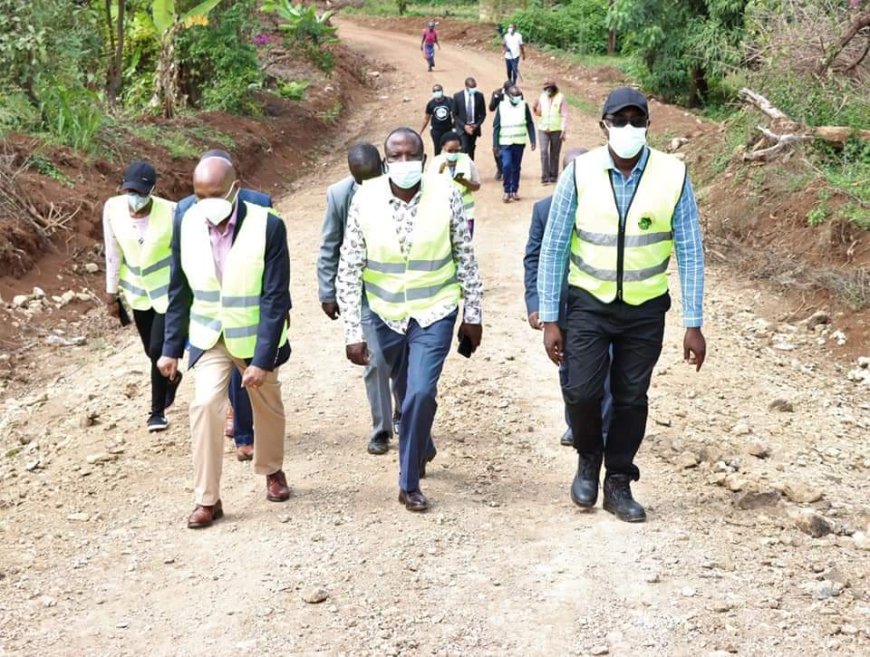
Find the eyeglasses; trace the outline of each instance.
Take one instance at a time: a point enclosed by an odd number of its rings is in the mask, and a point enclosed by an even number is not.
[[[620,128],[626,127],[629,124],[636,128],[646,128],[648,121],[647,116],[639,115],[629,117],[621,116],[612,116],[604,118],[606,123],[613,127]]]

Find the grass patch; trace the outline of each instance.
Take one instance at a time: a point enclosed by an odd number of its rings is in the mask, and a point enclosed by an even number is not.
[[[588,99],[576,96],[563,92],[568,105],[577,109],[584,113],[598,118],[600,113],[600,108]]]
[[[59,182],[67,187],[74,187],[73,181],[59,169],[52,161],[42,154],[38,153],[34,153],[29,159],[29,167],[41,174]]]
[[[564,50],[551,46],[538,44],[534,44],[542,53],[558,57],[578,66],[591,69],[609,68],[613,68],[627,76],[631,76],[631,61],[629,57],[622,55],[583,54]],[[501,44],[500,39],[496,43]]]
[[[322,111],[318,114],[319,118],[325,123],[329,125],[333,125],[337,123],[342,113],[342,106],[340,101],[336,101],[332,106]]]
[[[446,2],[433,1],[427,2],[405,2],[406,8],[404,13],[405,17],[443,18],[447,17],[470,21],[479,21],[479,2],[460,2],[455,0]],[[399,2],[392,0],[372,0],[366,2],[364,6],[360,8],[350,7],[343,9],[343,13],[350,15],[362,15],[386,17],[399,17]]]

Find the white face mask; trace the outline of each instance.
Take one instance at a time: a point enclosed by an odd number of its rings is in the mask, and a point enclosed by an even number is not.
[[[622,128],[618,128],[611,126],[607,126],[608,132],[608,143],[613,152],[619,157],[625,159],[630,159],[637,155],[646,144],[646,128],[637,128],[629,124]]]
[[[128,204],[131,210],[136,213],[142,210],[151,202],[151,195],[143,195],[131,192],[127,194]]]
[[[232,188],[224,198],[207,198],[198,200],[196,204],[197,209],[206,220],[213,225],[217,226],[232,214],[237,196],[237,191],[231,202],[227,197],[233,194]]]
[[[402,189],[410,189],[419,183],[422,177],[423,167],[423,162],[419,160],[413,160],[411,161],[400,161],[387,164],[387,173],[391,181],[398,187]]]

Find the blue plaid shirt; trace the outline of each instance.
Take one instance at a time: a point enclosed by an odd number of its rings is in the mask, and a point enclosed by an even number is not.
[[[545,322],[555,322],[559,320],[560,295],[570,252],[570,245],[578,203],[574,181],[574,166],[572,162],[562,173],[555,191],[541,250],[537,283],[540,300],[539,318]],[[704,258],[698,208],[691,183],[687,175],[684,188],[673,217],[674,249],[676,254],[682,294],[684,326],[688,328],[703,326]],[[649,156],[649,149],[645,147],[642,156],[627,179],[616,167],[607,149],[601,151],[607,159],[606,166],[610,171],[621,221],[625,220],[625,210],[634,193]]]

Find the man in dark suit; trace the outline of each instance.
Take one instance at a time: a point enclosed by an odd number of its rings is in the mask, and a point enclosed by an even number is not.
[[[236,448],[236,456],[239,461],[250,461],[253,457],[254,432],[252,411],[248,393],[241,385],[242,381],[240,372],[234,369],[229,383],[229,395],[232,419],[227,421],[226,435],[233,437]],[[243,188],[239,190],[239,201],[249,203],[267,208],[273,208],[271,195]],[[177,222],[197,200],[196,195],[191,195],[178,202],[176,209],[175,218]],[[200,159],[200,162],[213,157],[220,158],[232,164],[231,156],[226,151],[215,149],[204,152]]]
[[[528,239],[524,259],[524,276],[525,298],[529,325],[535,330],[543,330],[543,324],[539,318],[539,298],[537,288],[538,267],[542,243],[553,198],[552,195],[534,203]],[[608,375],[608,380],[605,386],[605,395],[602,405],[603,426],[608,427],[612,404]],[[560,440],[561,445],[573,447],[573,435],[566,406],[565,419],[567,427]],[[563,283],[561,298],[560,323],[564,323],[566,309],[568,284],[566,271],[566,277]],[[567,151],[563,160],[563,169],[577,157],[586,152],[582,147]],[[559,369],[560,381],[564,388],[567,370],[564,365]]]
[[[463,152],[467,154],[473,161],[475,153],[476,142],[481,133],[481,128],[486,116],[486,101],[483,95],[478,89],[474,78],[469,77],[465,81],[465,89],[455,94],[453,98],[454,102],[454,119],[456,131],[460,134]]]
[[[277,368],[289,359],[288,325],[290,268],[286,229],[283,221],[268,209],[239,200],[240,184],[231,163],[223,157],[210,157],[201,161],[194,172],[194,186],[197,202],[175,221],[172,245],[172,263],[163,355],[158,364],[162,374],[174,380],[187,339],[190,344],[190,367],[197,367],[195,398],[190,406],[196,507],[188,519],[188,528],[205,528],[223,516],[220,494],[226,390],[233,368],[242,371],[242,384],[249,392],[257,435],[253,455],[254,472],[266,476],[267,499],[278,502],[288,500],[290,493],[283,470],[285,417]]]

